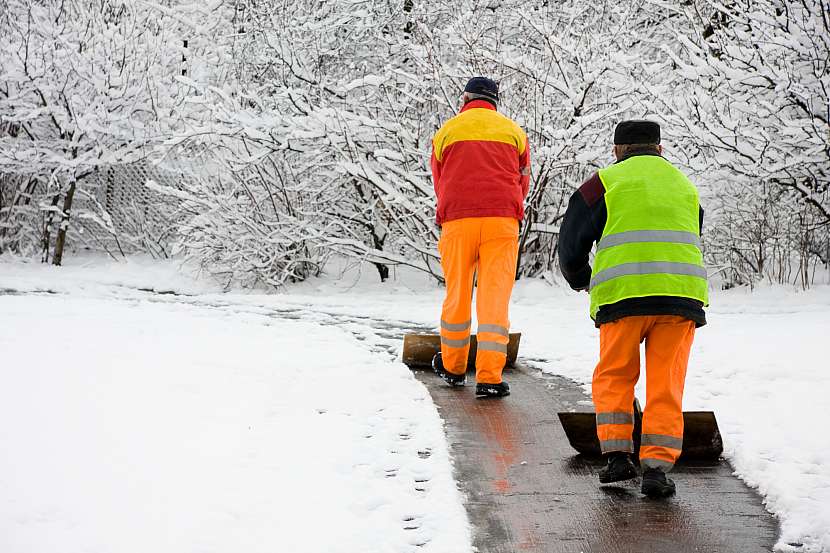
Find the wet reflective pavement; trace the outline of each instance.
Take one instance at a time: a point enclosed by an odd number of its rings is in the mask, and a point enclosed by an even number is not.
[[[677,485],[679,495],[667,500],[650,500],[639,494],[639,479],[600,488],[596,474],[602,462],[586,459],[572,451],[557,418],[557,411],[591,410],[581,389],[566,379],[545,375],[535,369],[520,366],[504,373],[513,394],[505,399],[475,399],[470,377],[466,388],[450,389],[430,371],[417,371],[416,376],[427,386],[445,422],[458,481],[466,497],[466,504],[474,529],[474,543],[480,553],[522,552],[605,553],[651,553],[672,552],[751,553],[772,551],[777,535],[777,522],[763,507],[759,496],[734,476],[727,462],[678,465],[671,474]]]

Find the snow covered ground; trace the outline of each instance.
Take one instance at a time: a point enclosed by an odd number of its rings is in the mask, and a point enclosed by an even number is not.
[[[187,280],[170,265],[80,263],[60,269],[0,260],[0,289],[58,293],[0,296],[0,324],[14,331],[0,335],[0,349],[12,351],[13,369],[4,355],[3,380],[15,384],[0,390],[0,430],[6,450],[0,459],[0,496],[13,499],[0,504],[0,540],[15,538],[3,551],[30,551],[39,523],[64,533],[61,543],[106,544],[128,531],[161,551],[209,545],[220,551],[242,534],[259,536],[250,543],[264,544],[274,537],[303,544],[292,551],[401,551],[429,537],[429,543],[417,551],[469,551],[467,522],[453,484],[440,422],[422,387],[388,354],[400,345],[377,329],[383,321],[435,327],[442,290],[412,274],[380,285],[373,273],[303,283],[286,294],[222,293],[207,282]],[[830,552],[830,435],[824,429],[830,417],[830,363],[827,358],[830,335],[830,286],[804,292],[776,287],[713,293],[708,325],[698,331],[688,375],[685,408],[716,410],[729,458],[739,476],[760,491],[769,510],[781,519],[780,551]],[[588,385],[597,356],[597,334],[587,317],[587,297],[537,280],[518,284],[511,316],[514,328],[523,332],[521,357],[542,369]],[[337,516],[332,531],[320,532],[319,520]],[[137,288],[188,293],[187,297],[150,294]],[[108,517],[112,531],[91,525],[98,515]],[[69,468],[56,472],[55,450]],[[67,323],[73,328],[64,338],[54,330]],[[68,439],[85,446],[59,447]],[[130,499],[115,504],[122,493]]]
[[[0,364],[0,549],[3,553],[44,552],[336,552],[470,552],[470,528],[453,478],[441,422],[427,392],[406,367],[382,353],[367,350],[349,330],[315,321],[286,318],[272,311],[141,292],[125,286],[159,286],[193,292],[199,285],[143,269],[131,275],[124,266],[89,272],[72,267],[60,272],[37,266],[13,269],[0,261]],[[58,293],[11,293],[39,288]]]

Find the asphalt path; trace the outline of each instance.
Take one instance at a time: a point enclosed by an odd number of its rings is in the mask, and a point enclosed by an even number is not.
[[[748,553],[772,551],[778,531],[776,521],[763,507],[760,497],[732,474],[732,469],[726,461],[677,465],[671,474],[679,490],[675,497],[663,500],[649,500],[639,493],[640,479],[601,487],[596,477],[602,461],[586,459],[572,450],[558,421],[557,411],[591,411],[587,396],[574,382],[521,365],[504,373],[513,394],[503,399],[475,399],[472,373],[465,388],[449,388],[432,371],[416,371],[417,376],[428,388],[446,426],[458,482],[466,496],[466,506],[474,528],[474,543],[480,553],[522,552],[569,553],[656,553],[667,552]]]

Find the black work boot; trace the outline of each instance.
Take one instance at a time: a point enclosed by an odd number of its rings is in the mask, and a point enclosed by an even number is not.
[[[599,479],[600,483],[605,484],[632,479],[636,477],[637,471],[631,458],[631,454],[627,452],[612,452],[607,455],[607,466],[603,469],[599,471]]]
[[[507,382],[504,381],[496,384],[480,383],[476,384],[476,390],[475,395],[479,398],[498,397],[502,397],[510,395],[510,390]]]
[[[666,476],[665,472],[657,468],[648,468],[643,471],[641,492],[645,495],[651,498],[659,498],[668,497],[674,495],[676,490],[674,482]]]
[[[432,367],[435,373],[439,375],[450,387],[461,387],[465,385],[466,381],[466,374],[456,375],[458,374],[451,373],[446,370],[443,364],[441,352],[437,352],[433,358],[432,363]]]

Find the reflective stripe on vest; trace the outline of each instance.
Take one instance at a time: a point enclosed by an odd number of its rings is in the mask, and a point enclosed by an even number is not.
[[[708,283],[701,250],[699,220],[699,205],[697,189],[681,172],[660,156],[652,155],[638,155],[598,171],[605,190],[607,221],[596,251],[590,285],[591,315],[595,319],[600,306],[635,297],[658,296],[671,296],[691,298],[708,305]]]
[[[700,239],[698,235],[694,233],[683,231],[629,231],[607,236],[600,241],[597,246],[597,251],[607,248],[623,244],[641,242],[666,242],[692,244],[700,248],[701,246]]]
[[[601,283],[621,276],[634,275],[661,274],[691,275],[706,279],[707,274],[705,269],[697,265],[688,263],[666,262],[648,262],[644,263],[626,263],[614,266],[599,272],[591,279],[590,284],[591,288]]]

